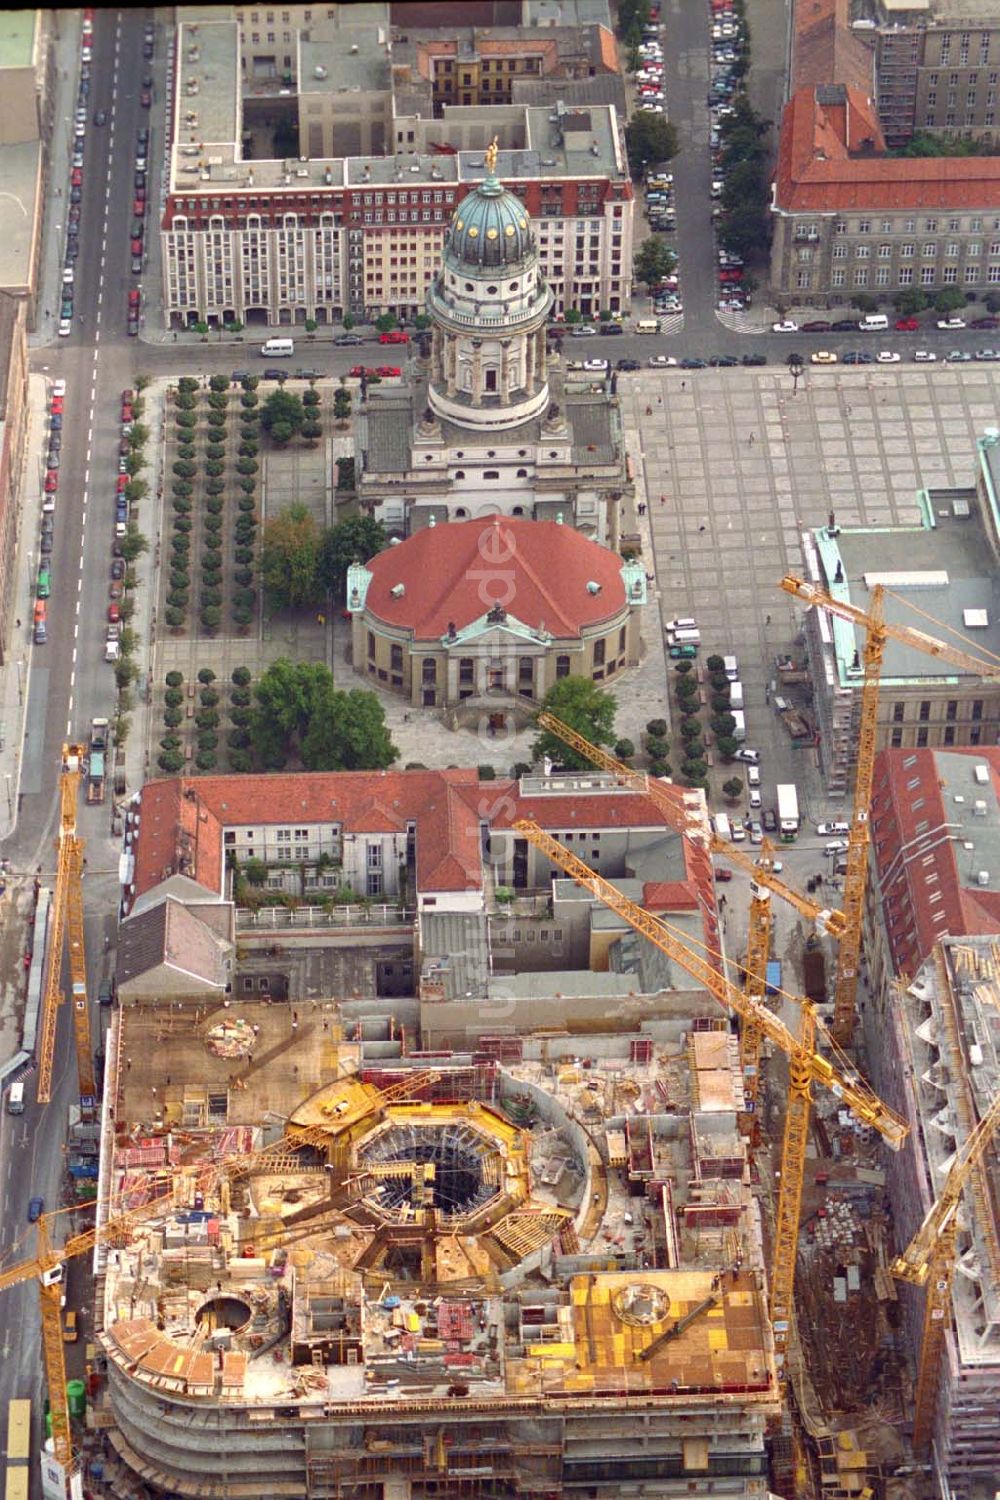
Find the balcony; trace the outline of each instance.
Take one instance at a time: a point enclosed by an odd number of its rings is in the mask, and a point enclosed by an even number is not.
[[[236,916],[237,929],[241,931],[302,931],[310,929],[393,927],[412,925],[416,915],[412,908],[386,903],[372,903],[368,904],[334,905],[329,907],[317,906],[262,906],[256,909],[238,908]]]

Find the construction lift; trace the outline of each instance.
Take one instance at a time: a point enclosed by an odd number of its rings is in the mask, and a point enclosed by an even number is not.
[[[774,892],[815,924],[817,930],[840,938],[847,922],[842,913],[822,907],[785,884],[773,872],[774,845],[765,837],[757,860],[736,849],[729,840],[718,837],[708,822],[703,798],[696,793],[686,797],[683,808],[660,781],[630,767],[591,742],[549,712],[539,713],[537,722],[594,765],[614,775],[621,783],[650,798],[663,814],[665,822],[678,833],[728,860],[751,876],[751,905],[746,959],[742,968],[745,990],[757,1003],[763,1004],[766,991],[766,969],[770,950],[771,920],[770,893]],[[745,1017],[741,1032],[741,1059],[746,1109],[741,1117],[741,1129],[750,1131],[756,1112],[759,1089],[762,1034],[754,1019]]]
[[[892,1150],[900,1150],[910,1130],[905,1120],[876,1096],[845,1057],[844,1070],[815,1050],[818,1034],[839,1053],[818,1019],[814,1005],[802,999],[800,1033],[797,1039],[777,1016],[724,976],[708,957],[694,952],[670,925],[644,911],[531,820],[517,820],[511,830],[528,841],[558,867],[622,917],[634,929],[682,967],[727,1010],[731,1010],[752,1023],[788,1056],[790,1079],[771,1277],[769,1313],[779,1366],[783,1375],[784,1358],[792,1332],[795,1266],[811,1102],[811,1086],[815,1081],[830,1089],[864,1123],[878,1130]]]
[[[792,574],[781,579],[780,588],[810,605],[820,607],[866,631],[863,659],[863,681],[855,784],[847,853],[843,908],[845,924],[840,940],[832,1035],[843,1046],[851,1043],[856,1017],[856,994],[862,937],[863,911],[868,866],[869,822],[877,742],[877,723],[881,670],[887,640],[895,640],[986,679],[1000,678],[1000,657],[985,661],[913,627],[884,621],[884,585],[872,585],[869,609],[865,611]]]
[[[58,1009],[64,998],[61,979],[64,940],[68,937],[70,976],[80,1101],[95,1099],[96,1091],[91,1044],[85,956],[82,883],[84,842],[76,832],[76,807],[85,751],[83,746],[69,742],[63,746],[60,782],[60,823],[56,882],[51,912],[51,940],[47,978],[43,1000],[40,1033],[38,1082],[36,1096],[39,1103],[50,1103]]]
[[[957,1152],[940,1193],[908,1247],[889,1265],[893,1277],[926,1289],[912,1442],[916,1453],[922,1452],[931,1439],[936,1410],[945,1336],[951,1320],[951,1295],[957,1252],[958,1212],[963,1191],[967,1185],[976,1188],[975,1178],[1000,1122],[1000,1093]],[[983,1225],[991,1221],[993,1212],[987,1187],[981,1183],[979,1192],[973,1192],[975,1214]]]

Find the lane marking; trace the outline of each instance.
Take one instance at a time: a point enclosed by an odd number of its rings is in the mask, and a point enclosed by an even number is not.
[[[76,664],[78,652],[76,647],[74,647],[72,655],[72,662],[74,669]]]

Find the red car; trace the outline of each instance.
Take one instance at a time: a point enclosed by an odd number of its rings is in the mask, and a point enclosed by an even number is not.
[[[48,493],[54,493],[58,487],[58,472],[54,470],[47,471],[44,483],[44,490]]]
[[[410,335],[401,330],[393,330],[388,332],[380,334],[380,343],[384,345],[391,345],[408,344],[410,340]]]
[[[73,168],[71,175],[71,186],[82,186],[83,180],[83,173],[82,168]]]
[[[131,423],[133,420],[133,412],[132,407],[126,404],[123,404],[121,414],[121,419],[122,423]]]
[[[129,476],[126,474],[119,474],[117,478],[116,489],[116,493],[120,495],[124,492],[129,482]]]
[[[132,238],[130,242],[130,251],[133,256],[140,256],[142,253],[142,238]]]
[[[401,374],[401,368],[393,366],[379,366],[376,371],[368,373],[375,373],[381,377],[399,377]]]
[[[123,583],[119,580],[113,580],[109,585],[109,597],[113,600],[120,600],[123,593]]]
[[[118,623],[120,619],[120,607],[117,602],[113,602],[108,605],[107,616],[108,622],[113,623]]]
[[[350,369],[349,373],[351,377],[358,378],[369,376],[376,373],[373,369],[369,369],[362,365],[356,365]]]
[[[62,414],[64,411],[64,398],[61,396],[51,396],[50,409],[50,414]]]
[[[145,194],[138,196],[133,200],[132,211],[134,217],[141,218],[145,215],[146,205]]]
[[[123,405],[130,405],[134,399],[134,390],[131,388],[126,388],[122,391],[121,398]]]
[[[147,109],[151,108],[151,93],[147,90],[142,90],[140,96],[140,104],[142,108]]]
[[[894,326],[897,331],[903,331],[912,332],[919,331],[920,327],[919,321],[913,317],[905,317],[897,320]]]
[[[128,304],[130,308],[139,306],[141,293],[138,288],[131,288],[128,293]]]

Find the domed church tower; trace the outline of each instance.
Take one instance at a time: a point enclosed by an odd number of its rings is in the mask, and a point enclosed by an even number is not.
[[[554,297],[540,274],[531,223],[522,201],[502,185],[496,175],[498,149],[496,138],[485,153],[486,177],[457,207],[446,238],[442,268],[427,292],[427,310],[433,322],[431,373],[427,398],[434,415],[481,432],[510,429],[545,412],[549,404],[545,325]]]

